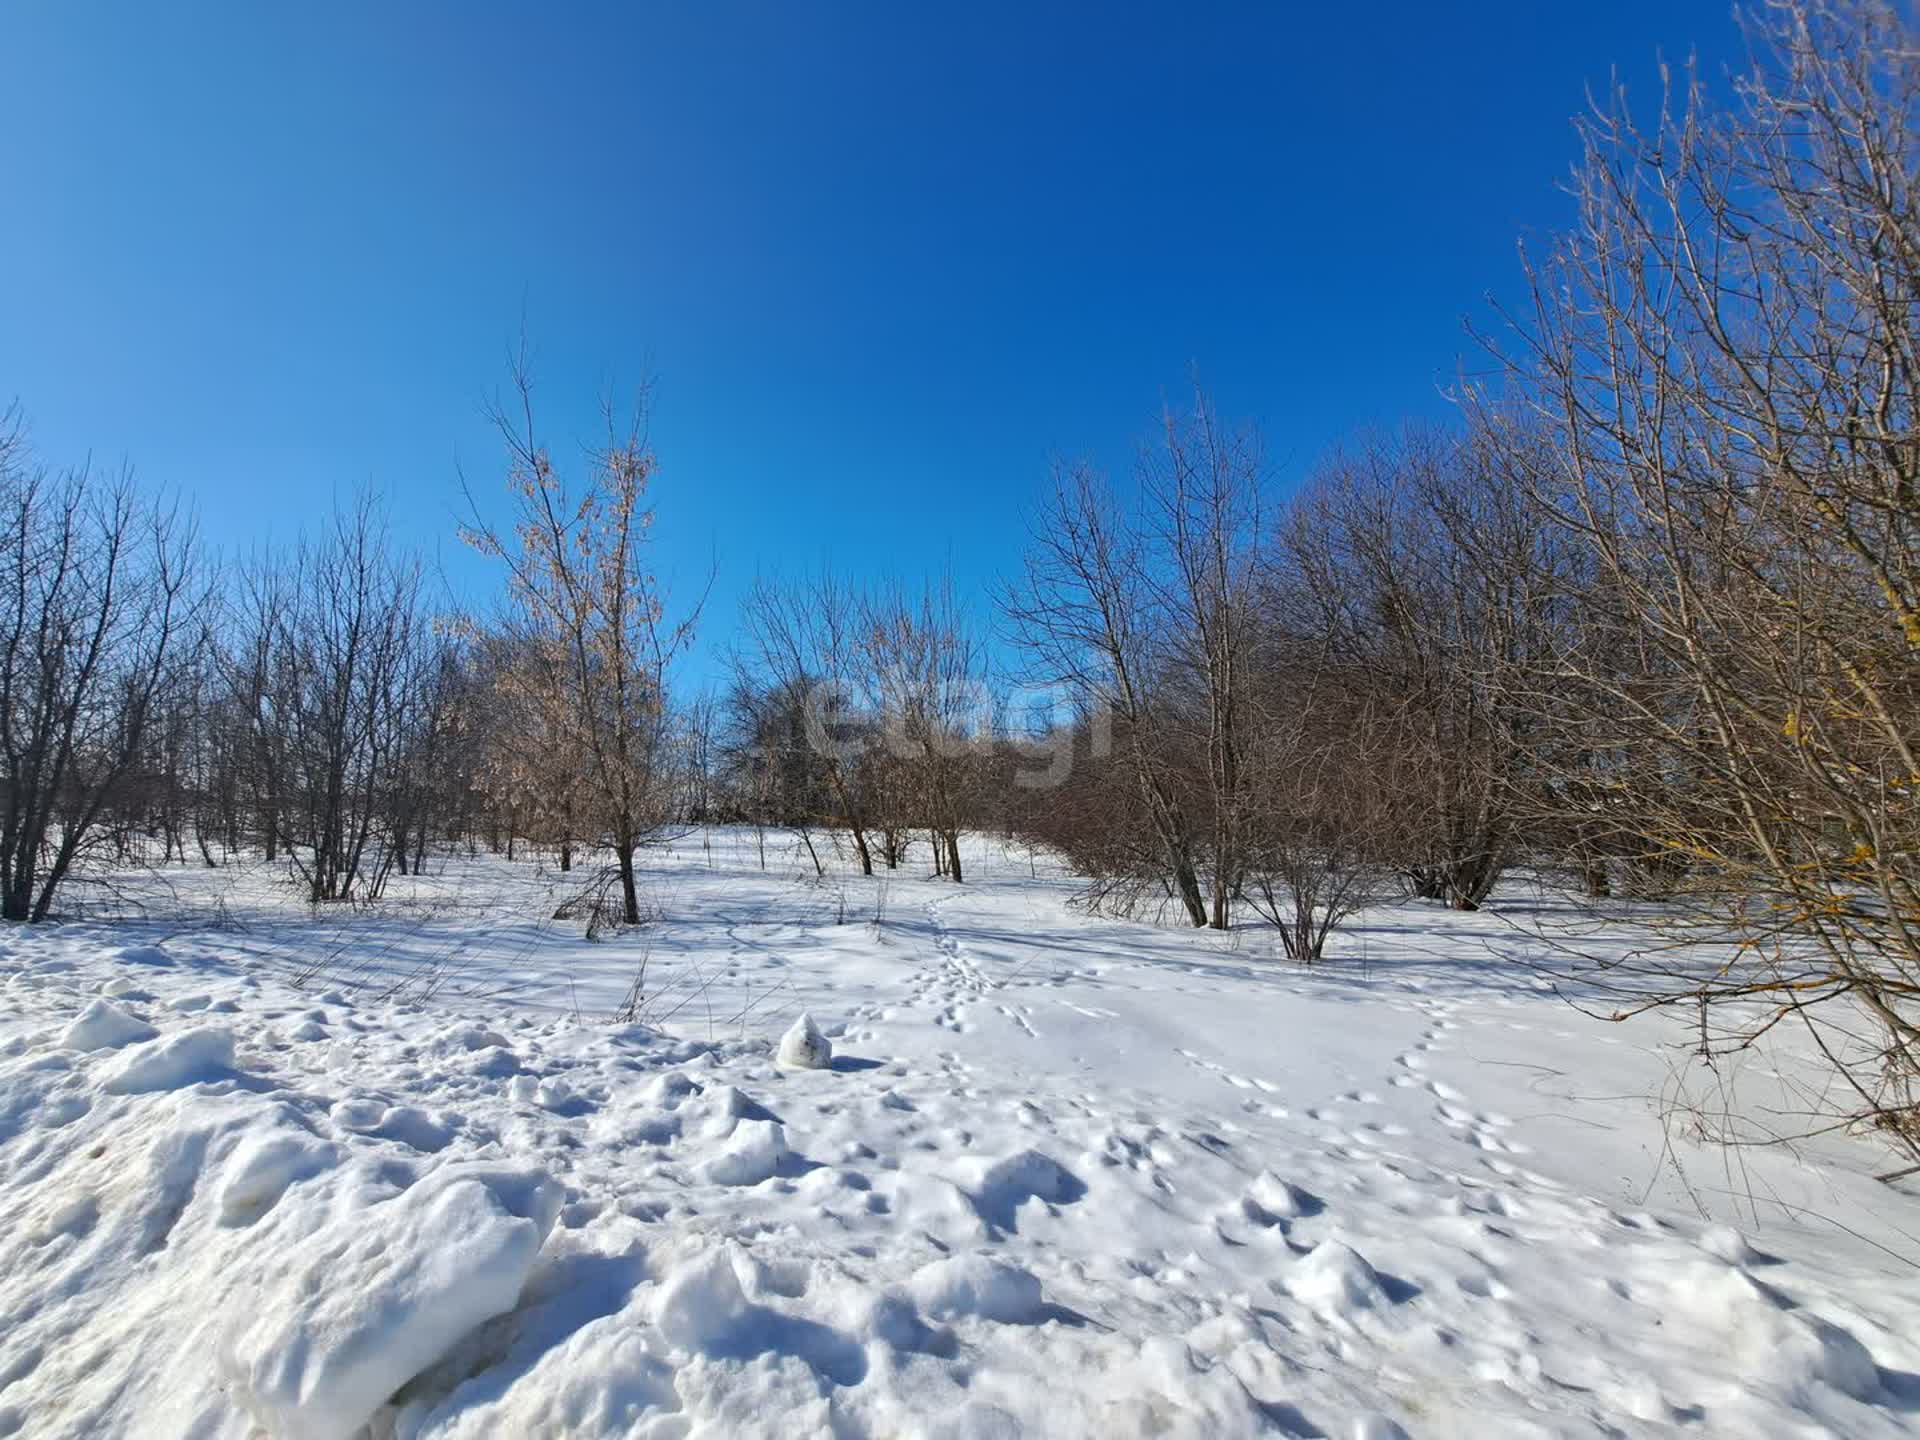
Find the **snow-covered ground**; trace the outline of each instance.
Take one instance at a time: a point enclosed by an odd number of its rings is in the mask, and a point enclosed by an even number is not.
[[[131,879],[115,903],[147,917],[7,931],[0,950],[0,1432],[36,1436],[719,1436],[1286,1435],[1346,1437],[1908,1434],[1920,1428],[1920,1200],[1870,1177],[1889,1157],[1861,1138],[1728,1153],[1693,1142],[1683,1102],[1726,1099],[1687,1069],[1667,1020],[1605,1025],[1553,993],[1535,923],[1559,924],[1551,900],[1520,891],[1479,916],[1412,904],[1373,912],[1343,940],[1339,962],[1309,973],[1275,960],[1257,929],[1224,936],[1092,918],[1068,906],[1074,883],[1022,849],[975,841],[968,885],[836,873],[822,883],[784,838],[714,830],[651,857],[653,925],[597,944],[551,916],[571,882],[524,861],[449,859],[368,911],[312,917],[264,866]],[[1802,1057],[1756,1051],[1732,1088],[1756,1118],[1793,1108]],[[780,1066],[775,1046],[809,1012],[833,1045],[827,1069]]]

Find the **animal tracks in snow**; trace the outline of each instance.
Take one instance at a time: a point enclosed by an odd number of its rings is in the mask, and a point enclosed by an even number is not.
[[[1256,1077],[1244,1076],[1226,1067],[1204,1058],[1188,1050],[1182,1049],[1177,1052],[1193,1065],[1216,1075],[1226,1083],[1237,1089],[1259,1091],[1266,1094],[1278,1094],[1280,1087],[1272,1082]]]

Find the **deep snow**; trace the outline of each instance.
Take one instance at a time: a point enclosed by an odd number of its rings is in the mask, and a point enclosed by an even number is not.
[[[1468,1436],[1909,1434],[1920,1422],[1920,1202],[1870,1178],[1887,1156],[1857,1137],[1726,1153],[1693,1142],[1684,1104],[1736,1102],[1762,1124],[1817,1074],[1787,1046],[1714,1080],[1686,1064],[1683,1031],[1658,1017],[1610,1027],[1556,995],[1534,922],[1559,923],[1552,900],[1518,891],[1481,916],[1406,904],[1370,914],[1313,973],[1274,960],[1257,929],[1220,937],[1086,916],[1068,906],[1074,883],[1020,849],[976,841],[965,888],[902,874],[815,880],[785,840],[714,830],[654,856],[652,926],[596,945],[551,916],[569,882],[530,863],[451,859],[369,911],[312,919],[265,867],[173,871],[137,891],[146,917],[8,931],[0,952],[0,1435],[125,1436],[918,1435]]]

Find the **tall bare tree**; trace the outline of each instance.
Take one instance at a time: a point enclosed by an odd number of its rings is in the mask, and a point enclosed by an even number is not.
[[[1112,727],[1117,761],[1136,797],[1169,889],[1194,926],[1207,925],[1208,911],[1199,876],[1199,835],[1191,815],[1191,797],[1183,778],[1178,728],[1174,723],[1164,649],[1164,614],[1157,606],[1144,530],[1137,517],[1122,508],[1103,479],[1088,466],[1056,466],[1053,486],[1031,524],[1022,577],[1001,596],[1001,610],[1035,680],[1071,688]]]
[[[1163,667],[1183,681],[1182,706],[1193,734],[1191,746],[1203,758],[1211,872],[1209,922],[1216,929],[1229,929],[1232,898],[1240,886],[1241,836],[1249,801],[1243,756],[1249,741],[1248,691],[1256,641],[1262,518],[1261,460],[1257,437],[1249,430],[1233,430],[1221,424],[1204,394],[1197,392],[1192,413],[1164,412],[1162,443],[1143,452],[1141,464],[1146,524],[1155,559],[1145,570],[1156,608],[1165,615]]]
[[[557,754],[578,761],[582,808],[604,835],[615,857],[624,922],[641,921],[635,855],[670,819],[668,678],[671,665],[691,640],[700,605],[670,618],[666,595],[652,568],[649,547],[652,512],[644,503],[657,463],[644,435],[645,397],[624,417],[610,404],[603,407],[605,438],[587,454],[583,477],[571,482],[562,475],[535,429],[532,379],[522,358],[513,368],[513,401],[495,407],[492,417],[508,455],[508,487],[515,504],[515,522],[504,532],[483,519],[469,492],[468,542],[507,567],[509,596],[505,621],[525,668],[518,672],[537,695],[554,733]]]

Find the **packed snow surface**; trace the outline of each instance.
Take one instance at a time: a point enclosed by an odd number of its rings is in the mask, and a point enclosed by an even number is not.
[[[1522,888],[1479,916],[1408,904],[1372,913],[1312,972],[1276,960],[1262,932],[1200,933],[1085,915],[1046,858],[977,840],[963,888],[921,874],[814,876],[802,850],[748,832],[706,831],[652,856],[653,924],[594,944],[551,916],[573,880],[524,861],[450,857],[369,912],[313,917],[265,865],[167,872],[136,920],[81,920],[0,934],[0,1435],[410,1440],[460,1436],[1328,1436],[1896,1436],[1920,1426],[1920,1201],[1872,1176],[1893,1162],[1862,1136],[1727,1153],[1696,1143],[1690,1105],[1787,1115],[1820,1072],[1785,1042],[1713,1077],[1687,1064],[1680,1028],[1658,1017],[1614,1026],[1580,1013],[1538,968],[1554,902]]]

